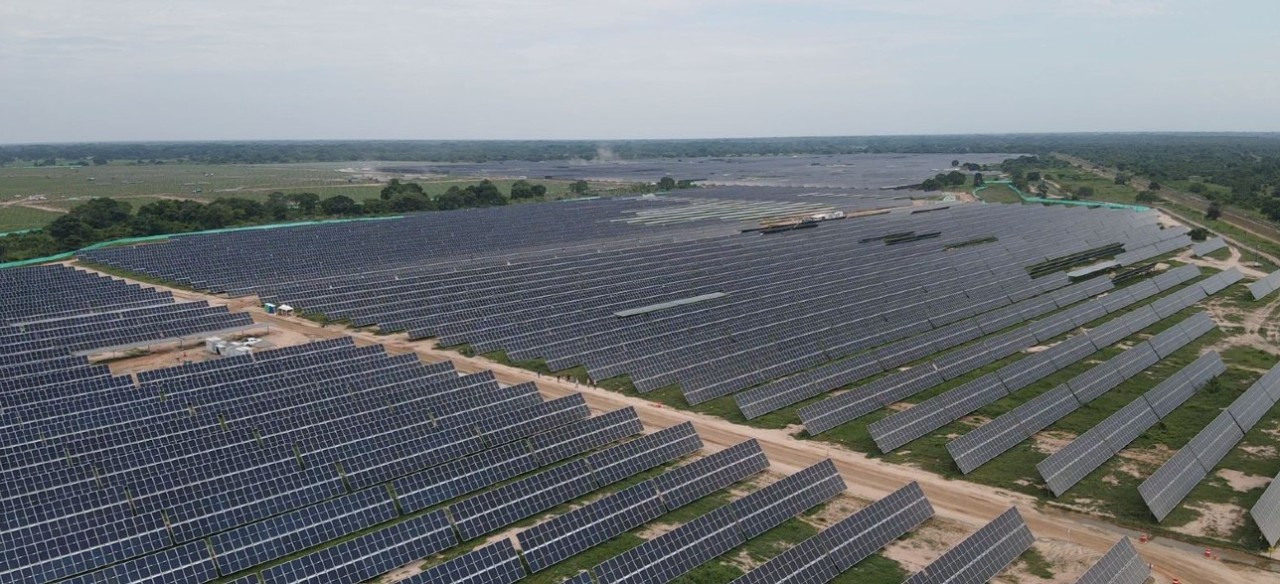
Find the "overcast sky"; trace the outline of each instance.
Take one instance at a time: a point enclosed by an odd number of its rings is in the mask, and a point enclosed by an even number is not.
[[[1280,131],[1280,0],[360,0],[5,0],[0,3],[0,142],[243,139],[345,139],[656,138],[1070,131]]]

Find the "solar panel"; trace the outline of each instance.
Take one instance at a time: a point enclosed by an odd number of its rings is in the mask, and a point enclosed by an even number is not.
[[[889,452],[929,433],[983,406],[1008,395],[997,374],[992,373],[963,384],[954,389],[916,405],[911,408],[872,423],[869,428],[872,437],[882,452]]]
[[[674,510],[744,478],[762,471],[770,465],[757,440],[751,439],[653,478],[653,483],[661,495],[668,510]]]
[[[439,583],[462,584],[509,584],[523,578],[526,574],[519,557],[510,539],[505,538],[496,542],[435,566],[425,569],[403,581],[412,584],[435,584]]]
[[[461,501],[452,505],[450,511],[462,540],[467,541],[581,496],[597,488],[586,460],[579,459],[538,473]]]
[[[1066,385],[1060,385],[1028,401],[1006,414],[948,443],[947,449],[962,472],[966,474],[1025,440],[1031,435],[1079,407],[1080,403]]]
[[[1213,468],[1243,437],[1243,432],[1229,410],[1223,412],[1212,421],[1186,445],[1183,449],[1191,449],[1206,472],[1211,472]]]
[[[1222,237],[1215,237],[1196,244],[1192,246],[1192,255],[1195,257],[1201,257],[1218,250],[1226,248],[1228,246]]]
[[[1252,427],[1276,404],[1270,392],[1271,388],[1263,383],[1255,383],[1236,399],[1226,410],[1239,428],[1247,430]]]
[[[958,544],[928,566],[908,579],[903,584],[957,584],[989,581],[1031,546],[1034,542],[1034,538],[1016,508],[1012,508]]]
[[[115,584],[121,582],[178,582],[199,584],[215,580],[218,576],[217,570],[204,542],[193,542],[182,546],[173,547],[160,552],[118,564],[102,570],[63,581],[67,584]]]
[[[731,506],[723,506],[677,528],[618,555],[594,567],[592,571],[600,584],[627,584],[631,583],[664,584],[745,542]]]
[[[917,483],[913,482],[886,496],[826,529],[816,537],[821,539],[837,569],[842,572],[849,569],[889,543],[906,534],[934,515],[934,510]]]
[[[1099,561],[1092,566],[1077,580],[1075,584],[1144,584],[1150,576],[1150,569],[1148,564],[1139,556],[1127,537],[1117,542]]]
[[[1264,537],[1272,547],[1280,540],[1280,480],[1273,479],[1258,500],[1250,510],[1250,514],[1259,528]]]
[[[828,551],[820,537],[814,536],[790,548],[742,576],[732,581],[732,584],[823,584],[835,578],[840,572],[828,555]]]
[[[739,526],[748,540],[761,534],[804,511],[839,495],[846,487],[833,462],[827,459],[780,480],[731,503],[734,513],[738,519]]]
[[[328,501],[261,522],[214,535],[209,540],[217,559],[219,570],[224,574],[235,573],[350,534],[397,517],[395,505],[384,488],[374,488]]]
[[[652,481],[647,481],[614,493],[518,533],[516,537],[531,572],[538,572],[663,515],[667,511]]]
[[[691,422],[685,422],[590,455],[586,459],[599,486],[606,486],[654,467],[699,450],[703,445]]]
[[[1079,436],[1064,447],[1037,464],[1037,469],[1055,496],[1060,496],[1090,473],[1095,470],[1153,425],[1160,420],[1140,396],[1105,420]]]
[[[527,443],[517,442],[500,446],[468,457],[455,460],[397,480],[393,484],[399,503],[406,512],[415,512],[531,472],[538,468],[538,464]]]
[[[406,564],[411,561],[427,557],[457,544],[452,527],[444,511],[440,510],[406,520],[341,543],[296,558],[262,571],[261,576],[264,584],[354,582],[364,581]]]
[[[1140,485],[1138,489],[1142,498],[1158,521],[1162,521],[1176,506],[1208,474],[1191,449],[1185,447],[1176,453]]]
[[[570,457],[625,437],[643,432],[643,428],[634,407],[627,407],[533,436],[534,453],[544,465],[564,460]]]

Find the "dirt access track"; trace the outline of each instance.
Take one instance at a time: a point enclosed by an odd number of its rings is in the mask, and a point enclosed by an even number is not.
[[[911,467],[886,463],[838,446],[822,442],[799,440],[782,430],[765,430],[738,425],[715,417],[674,409],[596,387],[561,381],[523,369],[437,349],[432,341],[409,341],[406,334],[381,335],[334,326],[323,326],[300,318],[268,315],[250,299],[215,297],[141,282],[137,284],[173,291],[176,298],[200,299],[250,313],[255,322],[272,326],[296,340],[351,336],[359,345],[380,344],[393,354],[416,353],[426,362],[452,361],[459,372],[472,373],[491,369],[502,384],[535,382],[545,397],[553,398],[579,392],[593,411],[609,411],[633,405],[649,430],[667,428],[690,420],[709,451],[716,451],[750,439],[757,438],[777,472],[791,473],[831,457],[848,485],[848,494],[866,500],[877,500],[913,481],[918,481],[940,517],[977,530],[1011,506],[1018,507],[1038,541],[1075,549],[1095,561],[1123,536],[1135,537],[1139,534],[1087,516],[1044,507],[1033,497],[943,477]],[[1135,547],[1152,566],[1156,584],[1169,584],[1176,577],[1182,584],[1280,584],[1280,575],[1233,562],[1204,559],[1201,548],[1180,542],[1159,538]]]

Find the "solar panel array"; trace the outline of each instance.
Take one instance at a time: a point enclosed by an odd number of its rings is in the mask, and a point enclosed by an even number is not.
[[[1280,364],[1270,370],[1253,384],[1216,418],[1139,486],[1140,495],[1158,521],[1162,521],[1218,463],[1253,426],[1280,398]]]
[[[927,213],[897,213],[825,222],[818,228],[781,236],[732,233],[716,222],[638,226],[627,221],[655,208],[665,213],[681,210],[680,202],[611,200],[538,206],[526,215],[500,210],[429,214],[404,220],[188,238],[162,245],[90,251],[95,261],[212,290],[251,293],[307,311],[391,330],[407,330],[413,338],[437,336],[444,345],[467,343],[479,351],[504,350],[514,359],[545,359],[553,371],[584,364],[593,380],[627,374],[640,392],[679,384],[691,404],[729,395],[831,363],[831,375],[791,382],[777,389],[800,391],[759,406],[772,409],[860,378],[889,359],[848,372],[846,360],[875,348],[923,334],[935,334],[928,343],[899,352],[895,359],[928,354],[936,343],[958,342],[939,329],[1068,285],[1062,272],[1032,280],[1028,267],[1109,244],[1135,249],[1185,240],[1184,229],[1161,229],[1152,213],[1022,206],[956,206]],[[311,255],[313,248],[324,248],[325,261],[307,262],[293,256],[284,269],[276,257],[246,250],[287,249]],[[722,293],[720,297],[627,318],[616,316],[626,310]],[[896,233],[937,233],[938,237],[889,244]],[[336,257],[325,243],[334,239],[352,243]],[[552,244],[542,247],[529,244],[541,235]],[[810,260],[818,252],[825,261],[818,267]],[[491,231],[502,235],[466,238]]]
[[[1280,540],[1280,480],[1273,479],[1258,500],[1250,510],[1250,514],[1270,546],[1274,547]]]
[[[1191,249],[1191,253],[1193,257],[1203,257],[1215,251],[1226,248],[1227,244],[1222,237],[1214,237],[1198,243],[1194,244]]]
[[[1036,540],[1015,507],[1010,509],[955,546],[922,570],[911,576],[904,584],[957,584],[983,582],[989,581],[1030,547]]]
[[[6,380],[0,447],[0,498],[7,510],[0,526],[0,580],[41,583],[71,578],[78,582],[159,581],[203,582],[242,575],[269,583],[363,581],[695,451],[702,445],[689,423],[626,440],[644,430],[633,408],[591,416],[580,394],[544,402],[534,385],[499,386],[491,372],[460,376],[449,362],[425,365],[414,355],[389,356],[380,346],[358,347],[345,338],[118,377],[101,368],[82,378],[27,383],[25,374]],[[155,292],[71,269],[0,271],[0,279],[34,289],[24,278],[33,278],[63,299],[46,304],[17,302],[0,306],[7,320],[40,334],[84,317],[79,311],[108,314],[124,329],[139,316],[118,303],[171,301]],[[768,465],[756,444],[754,453],[737,447],[667,474],[690,479],[661,484],[672,502],[717,488]],[[106,282],[110,295],[93,296],[94,282]],[[474,567],[475,562],[459,561],[458,575]]]
[[[837,361],[737,394],[735,399],[740,410],[749,418],[753,418],[923,358],[959,347],[983,336],[1027,321],[1076,302],[1081,294],[1091,296],[1109,291],[1112,287],[1110,280],[1096,279],[1054,290],[1050,287],[1041,288],[1046,294],[1028,298],[989,312],[935,329],[931,332],[884,345],[875,350]],[[931,363],[944,379],[949,379],[1033,341],[1025,333],[1034,329],[1026,327],[976,344]],[[879,382],[858,410],[886,405],[918,385],[917,377],[928,374],[929,366],[891,375],[890,379]],[[831,407],[824,402],[800,410],[801,419],[823,419],[818,415]],[[1058,285],[1060,279],[1040,283]]]
[[[1265,277],[1249,285],[1248,287],[1254,300],[1256,301],[1261,299],[1280,289],[1280,270],[1269,274]]]
[[[604,584],[635,583],[658,584],[668,582],[808,509],[831,499],[844,490],[845,486],[831,461],[827,460],[772,484],[758,491],[712,511],[595,566],[591,571],[597,582]]]
[[[913,482],[864,508],[782,553],[737,579],[733,584],[782,584],[826,582],[846,571],[876,551],[914,529],[933,515],[934,511],[917,483]]]
[[[1126,246],[1127,251],[1115,257],[1115,261],[1122,266],[1130,266],[1193,244],[1191,240],[1187,234],[1189,230],[1184,227],[1175,228],[1178,236],[1153,242],[1147,245],[1133,248]]]
[[[1060,496],[1090,473],[1095,470],[1183,403],[1208,381],[1225,372],[1226,366],[1215,351],[1203,355],[1118,411],[1037,464],[1038,470],[1055,496]]]
[[[1075,584],[1144,584],[1150,578],[1150,566],[1137,553],[1129,539],[1126,537],[1117,542],[1099,561],[1092,566],[1077,580]]]
[[[1203,298],[1205,292],[1201,286],[1190,286],[1117,317],[1082,334],[1069,337],[1041,351],[1030,354],[1004,366],[995,372],[978,378],[871,424],[869,430],[878,447],[885,452],[889,452],[1061,370],[1159,320],[1153,306],[1160,302],[1164,308],[1186,307]],[[1101,299],[1092,300],[1077,308],[1064,311],[1070,318],[1077,310],[1085,320],[1098,313],[1089,304],[1095,303],[1114,313],[1196,277],[1198,269],[1193,266],[1185,266],[1118,291]],[[1074,329],[1078,324],[1069,318],[1047,331],[1043,331],[1040,338],[1047,340]],[[831,421],[823,421],[821,428],[830,425]]]
[[[1035,397],[958,438],[948,442],[947,449],[963,473],[970,472],[1123,383],[1160,360],[1152,345],[1159,344],[1170,352],[1183,347],[1216,327],[1208,313],[1201,312],[1151,337],[1153,342],[1141,341],[1114,357],[1072,378],[1067,382]],[[1153,425],[1159,418],[1152,413],[1148,419]]]
[[[231,313],[224,307],[213,307],[204,302],[175,303],[171,294],[60,265],[8,269],[0,273],[0,392],[7,394],[0,406],[16,403],[18,393],[57,391],[53,386],[81,379],[87,386],[76,389],[87,391],[98,389],[108,376],[107,367],[90,365],[83,355],[121,348],[169,341],[216,332],[246,329],[254,324],[246,313]]]

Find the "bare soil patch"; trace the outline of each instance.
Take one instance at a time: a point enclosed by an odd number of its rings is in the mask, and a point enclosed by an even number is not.
[[[1198,537],[1229,538],[1234,530],[1246,520],[1244,508],[1224,503],[1200,502],[1187,507],[1199,513],[1198,518],[1182,526],[1174,527],[1174,531]]]
[[[1270,483],[1271,478],[1263,476],[1249,475],[1239,471],[1231,469],[1220,469],[1216,474],[1227,482],[1231,489],[1240,492],[1247,492],[1255,489],[1264,488]]]

